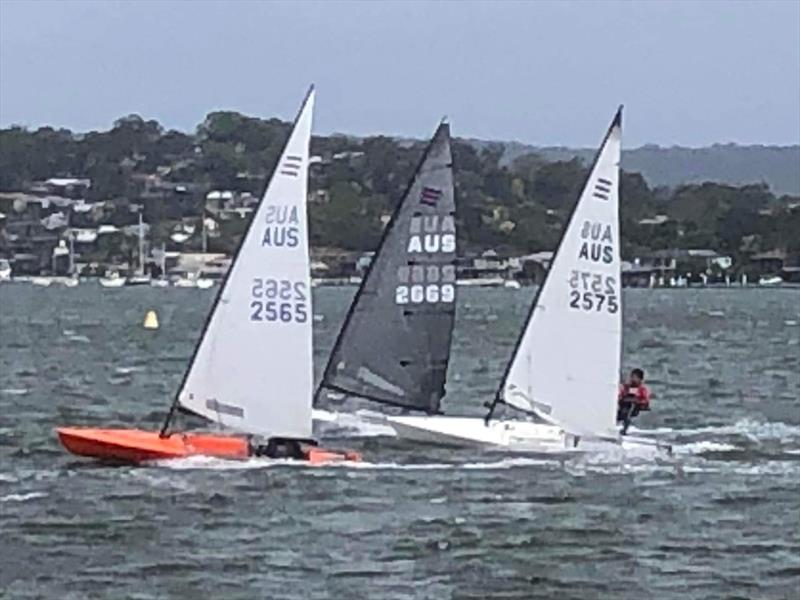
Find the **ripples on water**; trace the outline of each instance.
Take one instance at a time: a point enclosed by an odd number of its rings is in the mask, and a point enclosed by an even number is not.
[[[796,290],[626,290],[625,369],[642,364],[655,393],[654,409],[637,424],[677,447],[673,458],[617,452],[558,460],[485,452],[419,448],[400,440],[365,436],[333,441],[364,451],[366,465],[314,468],[258,459],[237,463],[201,458],[142,467],[109,468],[73,458],[61,451],[51,429],[58,424],[157,427],[180,379],[213,294],[197,290],[155,289],[106,290],[90,285],[65,290],[5,284],[0,289],[0,587],[8,598],[127,598],[199,597],[252,598],[682,598],[795,598],[800,580],[800,413],[800,293]],[[452,413],[481,414],[480,404],[493,393],[531,298],[532,290],[466,290],[460,304],[446,409]],[[317,369],[319,373],[353,290],[323,289],[316,294]],[[139,327],[147,308],[157,308],[163,328],[154,333]]]

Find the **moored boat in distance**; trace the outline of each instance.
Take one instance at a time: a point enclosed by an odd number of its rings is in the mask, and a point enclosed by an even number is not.
[[[137,229],[138,241],[138,265],[135,272],[126,276],[124,284],[127,286],[137,286],[150,285],[152,278],[150,274],[145,273],[145,257],[144,246],[145,242],[143,217],[141,208],[138,211],[138,225]]]
[[[11,281],[12,270],[10,263],[7,259],[0,258],[0,282],[6,282]]]
[[[775,275],[773,276],[763,276],[759,278],[758,283],[759,286],[779,286],[784,283],[783,278],[779,276]]]
[[[30,278],[30,282],[34,285],[42,287],[49,287],[53,282],[53,278],[48,276],[34,276]]]
[[[101,286],[107,288],[119,288],[125,286],[125,278],[121,276],[116,270],[107,272],[105,276],[99,278],[98,281]]]
[[[196,279],[186,276],[187,277],[182,277],[175,278],[172,283],[173,287],[180,288],[197,288]]]
[[[124,285],[129,286],[137,286],[150,285],[153,279],[148,275],[133,275],[125,278]]]
[[[194,272],[192,273],[186,273],[174,279],[173,284],[174,287],[183,288],[190,288],[209,289],[214,286],[214,280],[209,278],[205,278],[198,272]]]
[[[181,384],[160,431],[59,427],[56,432],[65,448],[76,454],[110,461],[135,462],[202,455],[228,459],[242,459],[252,456],[295,459],[316,463],[360,460],[359,453],[321,449],[312,436],[313,355],[309,249],[307,218],[307,182],[314,92],[312,87],[304,101],[276,167],[235,254],[229,270],[216,297]],[[197,415],[232,433],[175,432],[171,429],[178,410]]]
[[[52,277],[52,282],[69,288],[76,287],[80,284],[80,278],[76,275],[71,276],[59,277]]]

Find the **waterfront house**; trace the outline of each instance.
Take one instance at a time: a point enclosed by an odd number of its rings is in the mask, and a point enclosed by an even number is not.
[[[780,276],[783,270],[786,257],[786,252],[778,249],[774,249],[769,251],[755,254],[751,256],[749,261],[754,271],[757,276]]]

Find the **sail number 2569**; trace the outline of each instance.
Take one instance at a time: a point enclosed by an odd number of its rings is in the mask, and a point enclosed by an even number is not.
[[[604,310],[612,314],[619,311],[617,284],[616,278],[595,273],[573,270],[569,279],[569,284],[571,289],[569,307],[584,311],[595,311],[600,312]]]
[[[254,278],[251,290],[250,315],[250,321],[282,322],[287,323],[293,322],[302,323],[308,321],[308,295],[306,282],[298,281]]]

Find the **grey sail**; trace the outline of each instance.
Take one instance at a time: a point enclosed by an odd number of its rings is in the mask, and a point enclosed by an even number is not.
[[[380,403],[433,413],[439,411],[439,404],[445,392],[445,382],[454,322],[456,291],[456,241],[455,208],[449,126],[442,122],[427,148],[403,198],[386,227],[378,249],[351,306],[333,349],[320,386]]]

